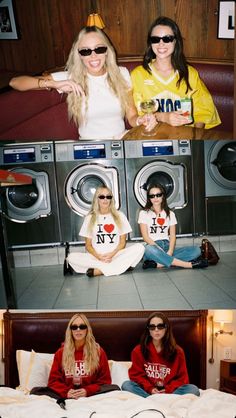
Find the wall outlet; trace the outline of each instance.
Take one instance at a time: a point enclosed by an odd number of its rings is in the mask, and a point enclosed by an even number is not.
[[[231,360],[232,358],[232,348],[230,347],[225,347],[224,350],[224,359]]]

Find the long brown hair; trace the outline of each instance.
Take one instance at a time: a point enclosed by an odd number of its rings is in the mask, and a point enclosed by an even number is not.
[[[148,359],[148,345],[152,338],[149,331],[148,327],[150,323],[153,318],[161,318],[163,322],[166,326],[166,330],[164,335],[161,341],[163,352],[163,356],[168,360],[173,360],[176,354],[176,343],[168,317],[163,313],[161,312],[154,312],[148,317],[145,328],[140,340],[141,350],[143,355],[146,360]]]
[[[187,61],[184,54],[183,49],[183,40],[182,35],[178,26],[176,22],[169,18],[164,16],[160,16],[152,23],[149,29],[148,33],[147,42],[147,46],[144,57],[143,62],[143,67],[151,74],[151,69],[149,64],[156,56],[152,49],[152,45],[151,40],[152,32],[155,27],[160,25],[167,26],[171,28],[175,37],[175,48],[173,53],[171,57],[171,62],[174,69],[178,71],[179,75],[179,78],[177,82],[177,86],[178,88],[183,80],[186,84],[186,93],[192,89],[189,82],[189,77]]]
[[[154,183],[156,184],[151,184],[148,186],[147,193],[147,199],[146,204],[144,208],[144,210],[148,211],[149,210],[152,208],[152,203],[150,197],[149,199],[150,190],[154,188],[156,188],[160,189],[161,193],[163,193],[161,205],[161,210],[163,210],[165,211],[167,216],[171,215],[170,214],[170,209],[167,203],[167,196],[165,188],[160,184],[158,183]]]

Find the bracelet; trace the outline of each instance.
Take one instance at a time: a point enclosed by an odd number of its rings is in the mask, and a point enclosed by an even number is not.
[[[52,90],[47,86],[47,82],[48,80],[43,78],[39,78],[38,81],[38,88],[41,89]],[[44,83],[44,86],[41,85],[41,81],[45,82]]]
[[[38,88],[41,89],[42,88],[40,84],[41,81],[43,81],[43,78],[38,78]]]
[[[47,85],[47,81],[49,80],[45,79],[44,80],[44,86],[46,90],[51,90]]]

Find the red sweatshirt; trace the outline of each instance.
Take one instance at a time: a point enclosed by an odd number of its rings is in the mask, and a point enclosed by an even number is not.
[[[189,383],[188,373],[187,370],[184,352],[181,347],[177,346],[177,352],[174,360],[170,362],[163,357],[162,352],[158,353],[157,352],[152,342],[150,342],[148,346],[148,352],[147,361],[145,360],[141,351],[141,346],[137,345],[132,352],[131,358],[132,360],[132,365],[129,371],[129,376],[131,380],[139,384],[146,392],[151,394],[152,389],[157,387],[158,382],[164,381],[165,393],[171,393],[180,386]]]
[[[88,375],[84,370],[83,351],[83,347],[80,349],[75,351],[75,376],[80,378],[82,380],[81,383],[80,388],[85,388],[88,397],[95,394],[100,390],[100,385],[105,384],[111,384],[111,379],[109,367],[107,357],[105,352],[100,346],[100,359],[98,368],[92,375]],[[74,388],[73,380],[73,376],[68,373],[66,373],[62,367],[62,362],[63,346],[55,353],[54,358],[49,377],[48,383],[48,387],[55,391],[57,393],[63,398],[67,398],[67,394],[70,389]]]

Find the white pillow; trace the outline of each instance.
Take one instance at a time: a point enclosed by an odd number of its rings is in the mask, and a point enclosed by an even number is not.
[[[112,370],[113,360],[108,360],[108,363],[110,372],[111,374]]]
[[[27,393],[34,387],[39,386],[47,386],[50,371],[54,356],[54,354],[42,353],[37,353],[33,351],[29,352],[22,350],[17,350],[17,363],[19,376],[20,386],[16,389],[19,389]]]
[[[29,366],[31,356],[31,352],[29,351],[21,350],[17,350],[16,353],[16,359],[18,372],[19,380],[19,387],[20,389],[25,387],[26,378]]]
[[[48,382],[48,379],[52,364],[54,356],[54,354],[50,354],[42,355],[46,353],[36,353],[32,350],[31,361],[29,366],[28,373],[26,379],[26,383],[25,381],[27,391],[30,391],[33,387],[42,386],[47,386]]]
[[[129,378],[128,371],[131,366],[132,362],[130,361],[113,361],[112,363],[111,376],[112,380],[112,384],[116,384],[121,388],[122,385],[124,381],[129,380],[131,380]]]

